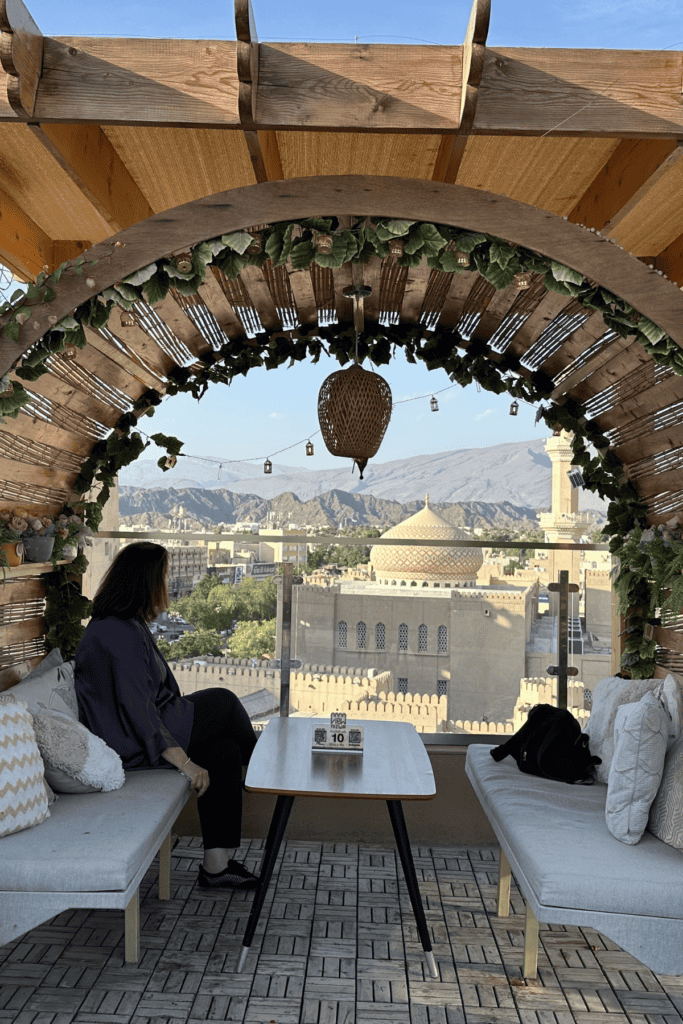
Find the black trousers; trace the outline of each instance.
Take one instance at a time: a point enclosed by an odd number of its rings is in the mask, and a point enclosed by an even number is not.
[[[210,784],[206,792],[197,802],[204,849],[239,847],[241,840],[242,798],[242,766],[247,765],[256,742],[256,736],[247,713],[236,695],[227,689],[216,687],[185,695],[194,704],[194,718],[191,736],[187,751],[193,762],[208,771]]]

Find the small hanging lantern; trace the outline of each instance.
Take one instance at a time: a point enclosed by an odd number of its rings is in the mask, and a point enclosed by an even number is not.
[[[404,243],[402,239],[398,238],[394,238],[389,241],[389,255],[398,258],[402,257],[404,253]]]
[[[457,266],[464,267],[470,267],[470,254],[466,252],[459,250],[455,250],[455,254],[456,262]]]
[[[66,361],[70,362],[75,360],[77,356],[78,350],[76,346],[72,343],[68,343],[65,347],[61,354],[62,358]]]
[[[359,466],[361,480],[367,461],[377,453],[390,420],[392,407],[391,389],[386,381],[376,373],[365,370],[355,362],[349,368],[332,373],[323,383],[318,396],[318,417],[324,442],[329,452],[337,457],[350,458]]]
[[[306,456],[314,456],[314,446],[312,442],[308,440],[305,447]]]
[[[0,393],[0,397],[8,397],[12,394],[14,390],[12,381],[5,377],[0,382],[0,388],[3,384],[5,385]]]
[[[532,274],[528,271],[522,271],[514,276],[514,283],[518,290],[526,290],[531,287],[532,279]]]
[[[256,255],[262,253],[262,241],[260,232],[252,232],[252,240],[245,251],[251,255]]]
[[[558,437],[561,435],[562,431],[562,426],[559,424],[555,424],[553,428],[553,435],[554,437]]]
[[[183,252],[175,254],[175,263],[178,271],[184,274],[189,274],[192,270],[192,257],[190,252]]]
[[[124,311],[121,313],[120,322],[122,327],[136,327],[136,319],[134,313],[131,311]]]
[[[438,412],[439,408],[437,399],[433,396],[432,395],[430,402],[430,408],[432,412]]]
[[[316,237],[316,251],[321,254],[327,255],[331,253],[333,245],[333,236],[329,234],[318,233]]]
[[[509,412],[511,416],[517,416],[519,407],[518,401],[515,400],[511,403]]]
[[[168,469],[172,469],[176,466],[177,462],[177,458],[175,454],[170,454],[165,461],[165,467]]]
[[[264,463],[264,474],[268,474],[266,475],[272,474],[272,462],[268,459],[266,459]]]

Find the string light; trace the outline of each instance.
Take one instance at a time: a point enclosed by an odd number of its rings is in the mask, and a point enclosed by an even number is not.
[[[519,403],[514,399],[510,406],[509,414],[512,416],[517,416],[519,407]]]
[[[272,463],[270,459],[266,459],[264,463],[264,474],[268,475],[272,473]]]
[[[306,444],[305,448],[306,456],[314,456],[314,446],[309,438]]]
[[[437,399],[433,396],[432,395],[430,402],[430,408],[432,412],[438,412],[439,408]]]

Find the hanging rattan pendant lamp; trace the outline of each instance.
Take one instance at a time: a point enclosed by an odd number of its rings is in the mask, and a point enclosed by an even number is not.
[[[350,458],[358,465],[361,480],[368,461],[377,453],[390,420],[392,407],[392,394],[388,383],[378,374],[365,370],[357,363],[353,363],[349,368],[334,372],[323,383],[318,396],[318,417],[323,440],[329,452],[334,456]]]

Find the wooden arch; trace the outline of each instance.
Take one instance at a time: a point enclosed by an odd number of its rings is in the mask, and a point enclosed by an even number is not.
[[[252,225],[325,214],[382,216],[448,224],[500,236],[568,265],[621,297],[660,326],[683,348],[683,293],[660,274],[598,234],[559,217],[507,197],[452,184],[391,177],[374,177],[357,175],[302,178],[264,183],[212,195],[164,212],[139,223],[85,252],[85,271],[78,275],[73,267],[59,279],[52,302],[34,305],[31,318],[23,325],[19,346],[7,340],[0,341],[0,373],[6,373],[21,352],[27,351],[58,320],[94,294],[98,294],[126,276],[168,254],[185,249],[204,240]]]

